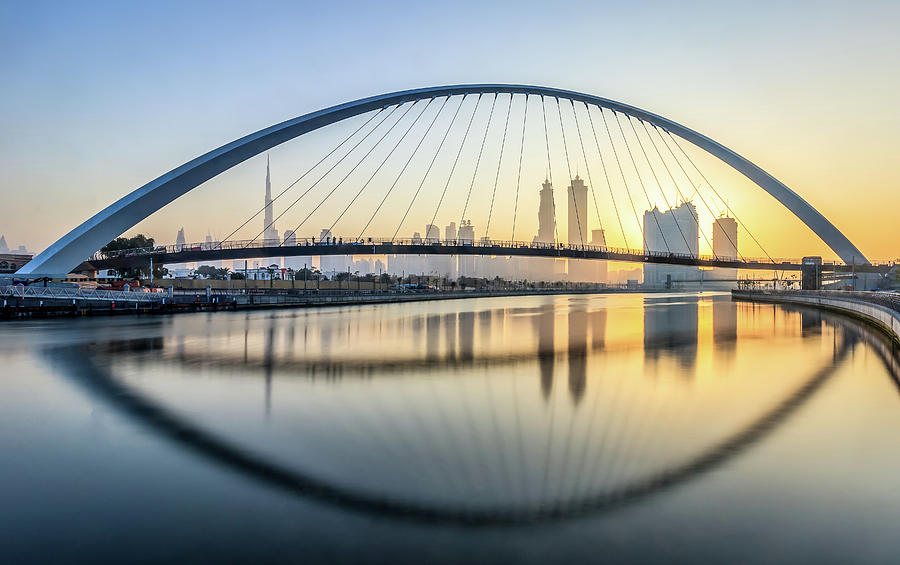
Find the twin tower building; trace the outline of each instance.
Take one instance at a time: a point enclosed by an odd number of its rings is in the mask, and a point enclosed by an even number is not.
[[[692,202],[686,201],[663,212],[657,206],[644,212],[642,226],[642,248],[650,252],[698,257],[700,239],[699,218],[696,207]],[[587,194],[589,189],[577,174],[567,188],[568,215],[567,242],[572,245],[607,246],[605,231],[601,229],[588,230],[589,207]],[[652,286],[668,285],[674,282],[698,281],[704,279],[736,279],[736,269],[718,269],[707,277],[698,267],[655,264],[645,264],[643,268],[644,284]],[[737,259],[738,224],[736,219],[722,215],[713,221],[711,248],[715,257],[722,259]],[[548,179],[542,184],[538,216],[539,228],[533,242],[551,244],[560,240],[557,232],[555,203],[552,185]],[[605,261],[590,261],[568,260],[567,280],[591,282],[607,282],[607,269]],[[555,269],[557,275],[561,274],[559,269]]]

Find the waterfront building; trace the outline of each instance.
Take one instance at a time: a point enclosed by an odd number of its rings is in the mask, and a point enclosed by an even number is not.
[[[645,250],[654,253],[683,255],[699,257],[699,226],[697,218],[696,208],[692,202],[684,202],[675,208],[663,212],[656,207],[643,213],[643,229],[645,244]],[[645,264],[644,268],[644,284],[654,286],[664,286],[670,281],[699,280],[699,267],[657,264]]]
[[[723,215],[713,221],[712,240],[712,250],[715,257],[721,259],[735,259],[739,258],[737,245],[738,241],[738,224],[736,219]],[[714,269],[711,274],[712,278],[733,280],[736,279],[738,274],[737,269],[722,269]]]

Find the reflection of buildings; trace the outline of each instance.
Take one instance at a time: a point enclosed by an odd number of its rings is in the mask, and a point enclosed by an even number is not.
[[[800,309],[801,329],[801,335],[804,338],[821,334],[821,327],[822,319],[819,311],[811,309]]]
[[[603,309],[592,311],[589,315],[591,328],[591,350],[596,351],[603,349],[605,345],[606,324],[607,316],[607,311]]]
[[[555,356],[554,334],[555,330],[555,306],[551,304],[545,304],[538,315],[534,318],[537,340],[541,390],[544,398],[548,399],[552,391]]]
[[[656,207],[644,213],[643,228],[646,250],[657,253],[686,255],[695,257],[699,256],[699,229],[696,208],[691,202],[685,202],[675,208],[662,212]],[[699,268],[691,266],[647,264],[644,267],[644,284],[655,286],[665,285],[669,280],[695,280],[699,278]]]
[[[737,341],[737,304],[726,297],[723,299],[714,299],[712,307],[712,318],[713,340],[714,347],[716,354],[723,354],[730,357],[736,349]]]
[[[582,305],[571,305],[568,315],[568,346],[569,390],[574,403],[578,404],[584,395],[586,386],[588,317]]]
[[[685,368],[693,367],[696,362],[698,338],[698,298],[694,296],[681,296],[673,298],[664,298],[644,297],[644,356],[646,360],[656,361],[665,356],[673,357]]]

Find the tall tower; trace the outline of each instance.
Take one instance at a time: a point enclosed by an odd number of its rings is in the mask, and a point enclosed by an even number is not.
[[[555,231],[556,231],[552,185],[548,179],[545,179],[540,192],[540,202],[538,215],[539,227],[538,233],[535,241],[541,243],[555,243]]]
[[[736,259],[739,257],[738,252],[738,224],[735,218],[728,217],[723,215],[715,219],[713,224],[712,243],[713,254],[716,258],[723,259]],[[737,269],[718,268],[713,270],[712,274],[712,278],[718,278],[722,279],[733,280],[738,278],[738,273]]]
[[[737,220],[726,216],[722,216],[714,220],[712,239],[713,255],[718,258],[727,259],[733,259],[738,257],[737,249],[738,231]]]
[[[580,245],[588,243],[589,235],[588,231],[587,210],[587,188],[583,180],[577,175],[572,181],[568,188],[568,242],[571,244]]]
[[[265,183],[265,204],[264,223],[263,238],[266,244],[276,246],[280,244],[278,231],[274,226],[273,214],[274,210],[271,193],[270,166],[269,158],[267,154],[266,180]]]

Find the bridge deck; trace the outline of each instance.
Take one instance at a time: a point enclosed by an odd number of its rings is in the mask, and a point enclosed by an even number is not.
[[[145,267],[149,265],[151,258],[156,265],[223,260],[277,257],[347,255],[434,255],[495,256],[603,260],[642,263],[758,270],[801,271],[801,261],[788,259],[741,260],[631,249],[622,249],[598,246],[511,242],[475,242],[444,241],[428,242],[403,240],[397,241],[379,240],[370,242],[336,243],[317,243],[302,241],[295,245],[279,245],[274,242],[252,242],[236,241],[165,246],[100,253],[78,267],[75,272],[88,270]],[[850,270],[848,266],[825,263],[822,271],[837,271]],[[885,266],[857,266],[856,271],[861,272],[886,270]]]

